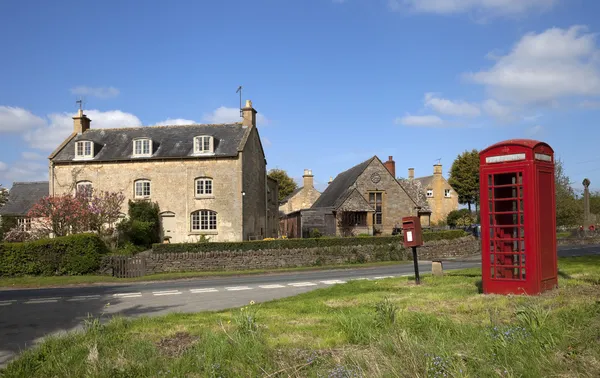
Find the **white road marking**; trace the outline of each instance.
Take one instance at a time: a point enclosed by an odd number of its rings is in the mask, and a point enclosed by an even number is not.
[[[12,304],[16,302],[16,300],[7,300],[5,301],[0,301],[0,306],[7,306]]]
[[[218,290],[214,288],[203,288],[201,289],[190,289],[190,292],[193,293],[203,293],[214,292],[218,292]]]
[[[329,285],[338,284],[342,284],[346,283],[346,281],[338,280],[326,280],[324,281],[320,281],[321,283]]]
[[[317,285],[316,283],[308,282],[299,282],[297,283],[290,283],[287,285],[297,287],[313,286]]]
[[[237,287],[226,287],[225,289],[228,291],[239,291],[246,290],[250,290],[253,288],[246,286],[239,286]]]
[[[113,297],[118,298],[129,298],[140,297],[142,296],[141,292],[135,292],[133,293],[124,293],[114,294]]]
[[[98,299],[102,296],[98,295],[89,295],[85,296],[75,296],[69,299],[66,300],[68,301],[81,301],[94,299]]]
[[[284,285],[276,284],[272,284],[270,285],[263,285],[258,287],[265,289],[267,289],[282,288],[286,287]]]
[[[40,298],[32,299],[23,303],[27,304],[31,304],[48,303],[53,303],[58,301],[62,297],[53,297],[51,298]]]
[[[368,278],[364,277],[361,277],[357,278],[353,278],[350,280],[368,280]]]
[[[377,277],[373,277],[373,279],[383,279],[392,278],[395,276],[375,276]]]
[[[183,293],[177,290],[170,290],[168,291],[163,291],[153,292],[152,294],[155,296],[160,296],[175,295],[179,295]]]

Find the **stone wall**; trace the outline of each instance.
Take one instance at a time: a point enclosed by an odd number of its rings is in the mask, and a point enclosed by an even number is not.
[[[557,241],[557,245],[560,246],[566,246],[589,245],[600,245],[600,236],[597,236],[593,237],[570,238],[558,238]]]
[[[243,197],[243,240],[248,240],[251,238],[261,239],[267,236],[272,236],[267,227],[267,200],[266,163],[257,129],[254,126],[248,135],[247,141],[242,154],[242,163],[243,167],[242,180],[242,185],[239,191],[246,193]]]
[[[150,253],[146,255],[146,274],[173,272],[262,269],[332,265],[350,263],[360,263],[378,261],[399,261],[412,259],[411,251],[402,248],[401,244],[390,244],[377,246],[370,245],[356,246],[341,246],[299,249],[281,249],[250,251],[192,252],[186,253]],[[459,239],[428,242],[419,249],[419,259],[426,260],[473,255],[480,252],[480,241],[472,237],[464,237]]]

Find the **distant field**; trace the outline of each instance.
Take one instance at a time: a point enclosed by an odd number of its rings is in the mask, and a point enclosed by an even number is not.
[[[289,298],[227,311],[192,314],[173,314],[163,317],[128,320],[117,318],[105,324],[90,318],[85,331],[49,339],[11,363],[2,374],[9,377],[336,377],[600,377],[600,257],[560,259],[560,289],[536,297],[479,295],[480,270],[472,269],[451,273],[442,278],[424,276],[419,287],[409,278],[351,282]]]

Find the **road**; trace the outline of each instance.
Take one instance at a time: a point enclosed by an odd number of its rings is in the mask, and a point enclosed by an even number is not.
[[[80,287],[10,290],[0,291],[0,367],[22,350],[40,341],[41,337],[80,328],[87,316],[107,318],[114,315],[121,315],[126,317],[153,316],[176,312],[195,312],[207,310],[220,310],[244,305],[253,300],[258,303],[289,296],[357,279],[375,280],[401,276],[414,275],[412,263],[399,265],[365,268],[313,271],[230,277],[224,277],[113,285],[99,285]],[[600,246],[559,247],[559,256],[570,256],[600,254]],[[462,261],[444,261],[444,270],[462,269],[481,265],[478,259],[469,259]],[[431,273],[431,262],[424,261],[419,264],[421,273]]]

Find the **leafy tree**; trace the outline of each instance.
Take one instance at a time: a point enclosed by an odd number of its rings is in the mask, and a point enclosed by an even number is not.
[[[160,242],[160,213],[159,204],[147,201],[135,201],[129,200],[128,220],[119,224],[119,230],[124,236],[126,242],[130,242],[137,246],[149,247],[151,244]]]
[[[450,172],[449,183],[457,193],[459,203],[468,205],[469,213],[471,209],[472,204],[478,205],[479,200],[479,153],[475,148],[471,151],[466,151],[459,155],[458,156],[453,163]]]
[[[0,184],[0,207],[1,207],[8,201],[8,197],[9,193],[7,189],[2,187],[2,184]]]
[[[583,209],[582,202],[577,199],[569,178],[564,171],[563,162],[559,159],[555,159],[555,178],[556,200],[556,220],[557,226],[577,226],[583,223]]]
[[[446,223],[451,227],[463,227],[468,226],[475,223],[476,219],[472,213],[469,209],[460,209],[449,212],[447,218]]]
[[[296,190],[298,186],[294,180],[287,174],[287,172],[281,169],[271,169],[268,174],[269,177],[278,181],[278,200],[281,201],[289,195],[295,190]]]

